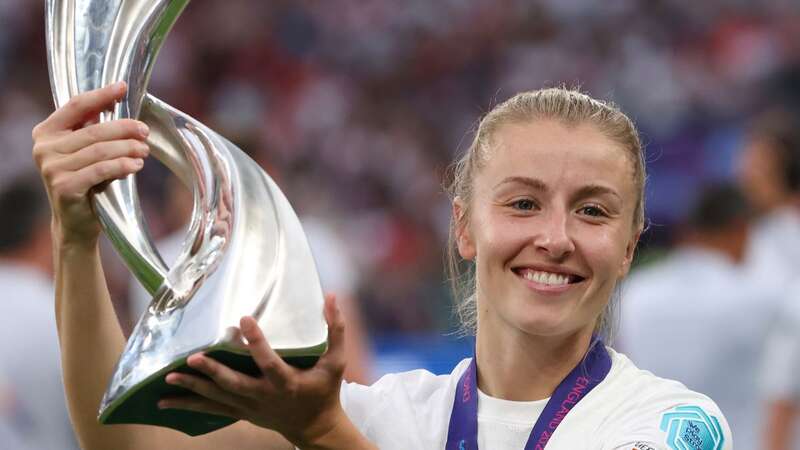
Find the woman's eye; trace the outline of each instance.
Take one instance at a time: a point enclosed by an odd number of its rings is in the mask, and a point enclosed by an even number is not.
[[[595,217],[604,217],[607,215],[600,207],[589,205],[591,206],[585,206],[579,209],[579,212],[586,216]]]
[[[533,210],[535,207],[535,203],[531,200],[526,199],[522,199],[516,201],[512,203],[512,207],[519,210]]]

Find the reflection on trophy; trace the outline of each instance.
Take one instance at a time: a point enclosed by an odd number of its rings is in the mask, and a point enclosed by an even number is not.
[[[153,155],[178,176],[194,193],[194,208],[189,230],[176,263],[169,269],[156,250],[144,224],[133,176],[112,183],[94,197],[94,207],[105,232],[127,266],[154,298],[133,331],[100,406],[99,420],[104,423],[143,423],[171,427],[195,436],[234,423],[234,419],[180,410],[159,410],[155,404],[161,396],[179,393],[179,388],[165,384],[164,377],[168,371],[192,371],[185,363],[188,355],[201,351],[244,373],[255,374],[259,371],[247,353],[237,327],[241,316],[252,315],[257,319],[272,347],[287,361],[298,366],[310,366],[326,349],[327,328],[322,313],[323,299],[316,268],[298,218],[273,180],[237,147],[201,123],[145,92],[159,48],[189,0],[47,0],[47,42],[51,83],[57,108],[65,104],[71,96],[122,80],[128,83],[128,96],[100,119],[138,118],[150,126],[149,144]]]

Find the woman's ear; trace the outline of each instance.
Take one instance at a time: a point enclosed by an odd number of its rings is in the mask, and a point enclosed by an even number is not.
[[[467,210],[463,201],[460,197],[456,197],[453,202],[452,209],[456,244],[461,257],[466,260],[473,260],[476,255],[476,249],[470,232],[470,228],[468,225]]]
[[[643,230],[640,226],[631,237],[629,241],[626,246],[624,258],[618,274],[618,278],[622,278],[626,276],[629,271],[635,255],[635,252],[638,242]]]

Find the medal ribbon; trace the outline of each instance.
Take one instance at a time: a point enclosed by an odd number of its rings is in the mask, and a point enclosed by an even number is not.
[[[562,380],[553,393],[533,428],[524,449],[529,450],[543,450],[558,426],[575,405],[606,377],[611,367],[611,360],[603,342],[598,339],[594,339],[586,355],[570,373]],[[473,357],[471,362],[457,384],[452,413],[451,414],[445,450],[478,450],[478,423],[477,416],[478,402],[476,361]]]

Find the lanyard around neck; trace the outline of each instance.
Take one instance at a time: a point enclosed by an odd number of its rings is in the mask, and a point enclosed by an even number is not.
[[[558,426],[575,405],[606,377],[611,367],[611,359],[602,341],[594,339],[586,355],[570,373],[562,380],[553,393],[535,424],[524,448],[526,450],[543,450]],[[446,450],[478,450],[478,429],[477,410],[478,406],[477,379],[477,370],[476,359],[473,358],[457,385],[448,431]]]

